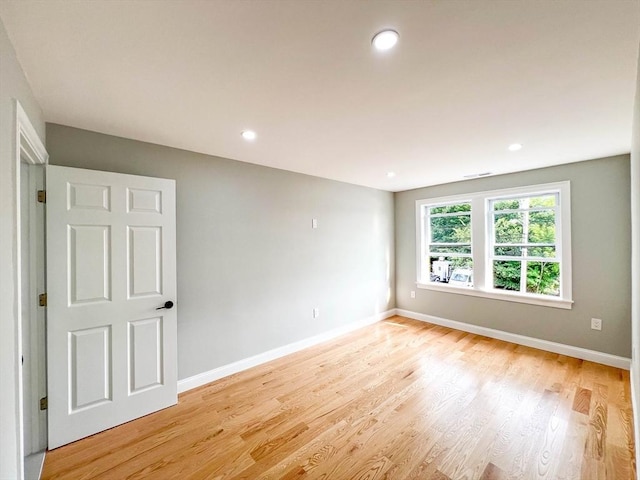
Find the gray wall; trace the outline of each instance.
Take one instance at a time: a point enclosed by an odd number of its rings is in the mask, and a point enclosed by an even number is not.
[[[178,350],[180,379],[184,378],[369,317],[394,307],[393,260],[393,194],[381,191],[289,172],[51,124],[47,124],[47,146],[52,164],[177,179]],[[312,319],[312,308],[320,307],[320,318]],[[318,218],[319,229],[311,229],[312,218]]]
[[[16,166],[15,159],[16,146],[15,129],[15,99],[19,101],[30,119],[40,138],[44,141],[45,126],[40,108],[32,93],[3,25],[0,20],[0,386],[0,467],[0,479],[13,479],[18,478],[22,460],[18,451],[19,439],[18,425],[20,420],[18,395],[19,357],[19,340],[17,326],[19,307],[17,303],[19,285],[16,284],[17,262]]]
[[[631,354],[630,332],[631,277],[630,268],[630,167],[628,155],[609,158],[437,186],[402,192],[395,194],[396,224],[396,300],[398,308],[458,321],[627,357]],[[416,257],[415,200],[426,198],[520,186],[563,181],[571,181],[573,309],[567,310],[425,290],[416,289]],[[590,330],[591,317],[603,318],[603,328],[601,332]],[[416,299],[410,299],[410,290],[416,290]]]

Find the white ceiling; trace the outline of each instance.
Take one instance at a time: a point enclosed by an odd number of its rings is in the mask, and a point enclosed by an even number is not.
[[[637,0],[385,1],[321,0],[31,1],[0,0],[0,14],[47,121],[90,130],[393,191],[460,180],[464,175],[490,171],[497,174],[629,152],[640,32],[640,4]],[[396,49],[382,54],[371,48],[371,36],[387,26],[401,33]],[[250,144],[240,137],[242,129],[255,129],[259,138]],[[508,144],[519,142],[525,147],[517,153],[507,151]],[[397,172],[395,178],[387,178],[387,171]]]

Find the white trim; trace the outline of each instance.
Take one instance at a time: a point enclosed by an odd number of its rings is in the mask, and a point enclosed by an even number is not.
[[[416,283],[416,287],[421,289],[439,291],[454,294],[459,294],[504,301],[537,305],[565,309],[571,309],[574,302],[571,300],[564,300],[560,298],[548,296],[527,295],[517,292],[513,292],[503,291],[505,292],[481,290],[478,288],[457,287],[452,285],[435,283],[429,284]]]
[[[17,407],[17,452],[19,468],[18,473],[18,480],[24,479],[24,444],[23,417],[25,413],[23,409],[23,397],[22,364],[20,360],[22,356],[22,281],[21,214],[22,210],[21,201],[21,192],[20,165],[23,159],[27,165],[46,165],[49,157],[43,144],[36,131],[19,101],[15,99],[15,149],[14,154],[15,176],[13,180],[16,186],[15,193],[15,201],[16,207],[14,220],[16,231],[16,245],[15,292],[15,301],[17,306],[15,343],[17,347],[17,359],[16,363],[17,375],[16,395]],[[36,435],[40,434],[39,429]]]
[[[25,458],[25,479],[29,480],[34,479],[40,479],[42,475],[45,457],[45,451],[39,451],[41,452],[34,453],[26,457]]]
[[[372,316],[320,334],[240,360],[234,362],[178,381],[178,392],[179,394],[225,377],[291,354],[316,345],[343,335],[393,316],[396,314],[395,308]]]
[[[630,370],[631,359],[596,351],[550,341],[535,338],[470,324],[401,309],[396,309],[396,314],[402,316],[424,322],[443,326],[458,330],[481,335],[517,344],[598,363],[627,370]]]
[[[29,161],[26,163],[44,165],[48,163],[49,155],[44,146],[36,131],[19,101],[16,100],[16,128],[18,137],[17,142],[20,150],[19,159],[21,155]]]

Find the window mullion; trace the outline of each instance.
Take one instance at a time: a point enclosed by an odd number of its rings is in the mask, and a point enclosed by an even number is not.
[[[529,211],[530,201],[529,197],[520,198],[520,206],[523,210],[522,214],[523,230],[523,242],[528,242],[529,236]],[[522,247],[522,253],[523,259],[520,266],[521,267],[520,282],[520,293],[527,293],[527,285],[528,263],[526,259],[528,252],[527,247]]]
[[[428,213],[428,207],[424,205],[422,214],[423,230],[423,239],[421,247],[422,249],[422,279],[429,279],[429,263],[427,259],[427,255],[429,250],[429,244],[431,240],[431,234],[430,219]]]
[[[474,288],[482,290],[486,289],[486,268],[485,263],[487,259],[486,252],[486,230],[487,226],[486,217],[486,203],[483,197],[476,196],[471,199],[471,235],[472,255],[474,279]]]

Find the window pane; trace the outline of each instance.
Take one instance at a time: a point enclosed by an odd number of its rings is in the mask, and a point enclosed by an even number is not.
[[[498,200],[493,202],[493,211],[510,210],[514,210],[522,208],[556,207],[556,194],[546,194],[548,195],[543,195],[528,197],[524,197],[512,199]]]
[[[439,217],[430,217],[430,224],[431,236],[430,243],[471,243],[471,217],[467,214],[462,215],[458,215]]]
[[[459,203],[461,204],[456,204],[434,207],[430,207],[430,215],[439,214],[460,212],[471,212],[471,203]]]
[[[449,246],[438,246],[430,245],[429,249],[430,253],[439,254],[455,253],[466,254],[471,254],[471,245]]]
[[[504,214],[494,214],[494,236],[496,244],[505,243],[525,243],[523,236],[524,232],[523,225],[523,213],[508,213]]]
[[[520,291],[521,267],[521,261],[493,261],[493,288],[516,291]]]
[[[554,246],[534,247],[530,246],[525,249],[525,248],[517,246],[498,246],[494,248],[494,256],[499,256],[522,257],[520,256],[531,257],[556,258],[556,250]]]
[[[555,243],[555,210],[543,210],[541,211],[533,211],[528,213],[529,217],[529,226],[528,239],[529,243]]]
[[[546,207],[554,207],[556,204],[556,194],[549,194],[545,195],[533,197],[529,197],[529,208]]]
[[[532,257],[555,258],[556,254],[556,250],[555,247],[529,247],[528,250],[528,257]]]
[[[465,287],[469,288],[473,287],[473,273],[472,269],[468,268],[455,268],[452,272],[451,276],[449,280],[449,285],[457,287]]]
[[[493,209],[497,211],[502,210],[509,210],[518,209],[519,207],[519,200],[517,199],[512,199],[508,200],[504,200],[496,201],[493,204]]]
[[[560,267],[558,263],[552,262],[528,262],[527,267],[527,292],[530,293],[556,296],[560,296]]]
[[[494,247],[494,254],[497,256],[513,256],[518,257],[522,256],[522,247],[505,246],[503,247]]]
[[[453,273],[464,273],[471,277],[472,277],[472,269],[473,263],[471,258],[467,257],[443,256],[432,256],[428,258],[429,266],[429,280],[432,282],[449,283]]]

